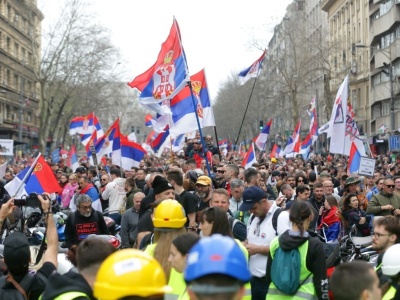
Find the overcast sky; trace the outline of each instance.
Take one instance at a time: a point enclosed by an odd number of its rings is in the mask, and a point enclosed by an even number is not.
[[[158,0],[87,0],[92,4],[90,8],[94,13],[97,20],[110,30],[112,42],[121,52],[125,63],[126,75],[125,80],[129,81],[149,68],[155,61],[160,50],[162,42],[167,38],[174,15],[180,27],[183,46],[186,52],[190,74],[196,73],[205,67],[211,97],[215,98],[220,83],[226,80],[232,73],[236,73],[249,66],[261,55],[262,51],[252,46],[252,40],[256,39],[262,42],[261,46],[266,47],[272,35],[274,26],[280,22],[287,6],[292,0],[207,0],[199,1],[177,0],[164,1]],[[52,16],[57,16],[61,0],[39,0],[39,7],[45,15],[45,19],[42,24],[45,29]]]

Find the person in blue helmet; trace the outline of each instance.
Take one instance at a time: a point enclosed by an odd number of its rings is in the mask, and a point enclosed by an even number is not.
[[[184,278],[187,285],[187,290],[191,300],[195,300],[207,298],[208,300],[219,299],[240,299],[244,296],[245,290],[244,285],[250,281],[251,275],[248,269],[247,261],[245,256],[235,240],[229,237],[218,234],[211,235],[213,236],[203,238],[196,244],[192,248],[189,252],[184,274]]]

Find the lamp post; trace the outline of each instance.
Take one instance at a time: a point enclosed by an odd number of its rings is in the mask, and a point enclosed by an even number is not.
[[[23,101],[24,81],[25,80],[21,77],[20,87],[19,108],[19,119],[18,136],[18,141],[22,143],[22,127],[23,111],[22,107]]]
[[[382,72],[389,76],[390,84],[390,127],[392,133],[396,130],[395,125],[395,117],[394,110],[395,112],[394,94],[393,73],[392,63],[391,56],[391,50],[389,47],[389,51],[383,50],[379,48],[372,46],[367,46],[362,44],[358,44],[354,46],[357,48],[367,48],[379,50],[389,61],[389,63],[383,63],[384,66],[387,70],[382,69]]]

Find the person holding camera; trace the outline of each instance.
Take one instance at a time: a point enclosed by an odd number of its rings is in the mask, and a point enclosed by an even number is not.
[[[38,269],[35,275],[29,273],[30,253],[29,242],[25,235],[21,232],[13,232],[5,239],[4,246],[4,261],[8,270],[8,275],[0,277],[0,299],[14,299],[15,295],[22,294],[24,298],[32,300],[37,300],[45,288],[48,279],[52,273],[56,271],[57,265],[58,239],[56,226],[52,216],[51,203],[49,194],[45,193],[46,194],[37,196],[46,219],[46,231],[47,249],[44,254],[42,267]],[[0,227],[2,228],[5,221],[14,211],[16,208],[13,197],[6,202],[2,204],[0,210]]]

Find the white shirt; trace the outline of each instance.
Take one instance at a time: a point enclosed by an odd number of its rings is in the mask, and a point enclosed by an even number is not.
[[[292,223],[290,222],[289,215],[289,211],[283,211],[279,214],[277,222],[277,231],[279,235],[280,235],[289,229],[292,229]]]
[[[275,211],[278,208],[274,202],[270,208],[264,220],[260,224],[260,217],[254,217],[250,224],[251,216],[247,225],[247,239],[249,244],[260,245],[265,246],[269,246],[271,241],[276,236],[272,224],[272,218]],[[252,275],[256,277],[264,277],[266,274],[267,256],[260,254],[255,254],[249,257],[249,269]]]
[[[241,198],[240,201],[235,200],[237,199],[231,198],[229,200],[229,209],[232,213],[233,215],[237,210],[238,212],[239,208],[243,201],[242,200]]]

